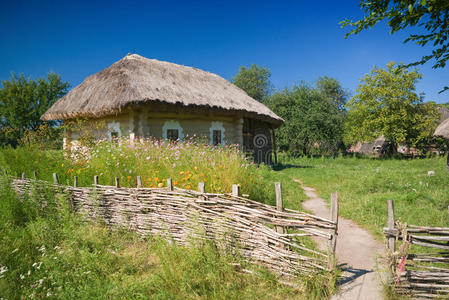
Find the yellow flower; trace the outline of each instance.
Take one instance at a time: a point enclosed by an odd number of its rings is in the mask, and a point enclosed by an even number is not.
[[[64,167],[64,164],[62,162],[61,167]]]
[[[187,185],[186,188],[189,189],[192,187],[189,185]]]
[[[159,180],[159,178],[158,177],[154,177],[154,181],[158,182]]]
[[[173,184],[173,185],[177,186],[175,185],[178,185],[179,182],[178,181],[174,181]]]
[[[148,178],[147,181],[151,181],[152,179],[153,178]]]
[[[198,170],[198,167],[196,166],[195,165],[194,170]]]
[[[184,171],[180,171],[179,175],[180,173],[181,175],[184,174]]]
[[[161,188],[165,185],[163,183],[159,183],[158,186],[160,188]]]

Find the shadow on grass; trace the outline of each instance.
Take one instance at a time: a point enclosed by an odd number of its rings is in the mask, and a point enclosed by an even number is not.
[[[312,166],[305,165],[287,164],[276,164],[278,165],[273,165],[272,168],[275,171],[281,171],[285,169],[294,169],[311,168],[315,168]]]

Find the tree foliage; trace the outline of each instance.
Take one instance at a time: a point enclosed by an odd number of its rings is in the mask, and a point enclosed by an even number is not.
[[[255,99],[260,102],[263,102],[265,98],[269,96],[271,92],[272,87],[270,81],[271,73],[269,69],[265,67],[260,67],[254,64],[249,67],[241,66],[236,76],[232,80],[233,84],[234,84],[243,90],[251,97]]]
[[[6,81],[2,81],[2,86],[0,89],[0,144],[9,144],[16,145],[20,138],[22,138],[27,130],[34,130],[40,127],[43,123],[40,117],[56,100],[65,95],[69,87],[68,82],[62,82],[59,75],[51,72],[45,78],[41,78],[37,80],[28,79],[22,74],[19,76],[13,73],[10,80]],[[49,122],[49,126],[55,126],[56,122]]]
[[[327,77],[322,77],[317,82],[317,88],[304,83],[293,86],[292,90],[286,89],[276,93],[267,99],[266,103],[274,112],[285,120],[285,124],[277,130],[278,145],[281,149],[297,155],[324,154],[335,153],[341,144],[343,133],[343,123],[345,112],[343,107],[347,97],[344,91],[337,80]]]
[[[353,98],[346,105],[349,110],[345,127],[345,142],[352,143],[359,141],[371,141],[382,135],[393,145],[401,143],[411,146],[427,145],[436,127],[439,116],[434,103],[423,103],[423,97],[417,95],[415,85],[422,75],[415,70],[411,71],[405,68],[397,66],[393,63],[388,63],[386,69],[375,68],[362,79]]]
[[[357,21],[347,20],[341,21],[342,27],[350,26],[352,29],[345,37],[355,34],[372,27],[383,20],[387,20],[387,23],[390,28],[392,33],[408,28],[414,29],[416,33],[411,33],[404,42],[412,41],[421,46],[432,44],[433,49],[431,53],[423,56],[420,60],[410,63],[407,67],[415,65],[423,64],[433,59],[435,60],[433,68],[444,68],[449,57],[449,1],[444,0],[361,0],[360,7],[365,11],[365,17]],[[449,87],[445,87],[444,90],[449,89]]]

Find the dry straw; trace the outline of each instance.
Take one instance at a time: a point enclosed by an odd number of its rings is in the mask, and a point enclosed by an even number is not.
[[[281,126],[283,120],[264,105],[250,97],[242,90],[216,74],[189,67],[142,57],[136,54],[132,54],[125,57],[104,70],[88,77],[79,85],[74,88],[65,96],[60,99],[42,116],[42,120],[69,119],[91,117],[98,117],[117,114],[129,106],[143,105],[151,106],[152,111],[169,111],[178,110],[202,113],[219,112],[223,114],[237,115],[257,119],[270,123],[275,127]]]

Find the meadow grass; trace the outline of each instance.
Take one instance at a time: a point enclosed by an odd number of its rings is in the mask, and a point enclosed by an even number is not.
[[[0,192],[0,279],[0,297],[7,299],[37,298],[72,299],[264,299],[308,299],[327,298],[334,283],[331,278],[321,277],[308,278],[299,276],[296,280],[303,286],[301,290],[280,284],[274,275],[262,267],[246,262],[236,254],[217,250],[213,243],[193,241],[191,245],[183,246],[155,237],[143,238],[122,228],[107,228],[98,223],[87,222],[78,215],[71,212],[66,195],[55,196],[51,191],[44,193],[44,200],[31,197],[18,198],[10,188],[3,188]],[[243,272],[249,269],[252,273]]]
[[[287,180],[300,179],[305,185],[316,188],[319,195],[329,201],[331,192],[337,192],[339,196],[340,215],[351,220],[368,229],[382,240],[382,232],[387,223],[387,199],[393,199],[395,207],[395,217],[403,222],[416,225],[441,226],[449,227],[448,207],[449,203],[449,175],[445,167],[445,157],[438,157],[418,159],[389,159],[348,157],[326,158],[295,158],[281,157],[281,163],[277,171],[273,172],[273,176]],[[300,202],[305,199],[305,195],[297,192],[295,201]],[[299,185],[295,184],[286,188],[299,189]],[[427,171],[434,171],[434,175],[429,176]]]
[[[299,276],[295,280],[302,289],[292,288],[279,283],[276,277],[265,268],[248,263],[237,255],[217,250],[213,243],[192,242],[190,246],[181,246],[154,236],[143,238],[120,228],[107,228],[97,223],[82,222],[79,216],[72,213],[67,199],[62,195],[57,197],[48,190],[43,201],[30,197],[19,200],[10,189],[4,188],[0,192],[0,267],[2,271],[0,282],[0,296],[6,299],[25,298],[89,298],[98,299],[139,298],[172,299],[176,298],[199,299],[289,299],[308,299],[327,298],[334,290],[336,277],[326,274],[317,277]],[[210,147],[196,142],[181,144],[147,140],[133,144],[98,143],[91,151],[75,162],[67,158],[62,151],[42,151],[33,147],[5,148],[0,151],[0,167],[10,175],[19,176],[24,171],[29,178],[36,170],[40,179],[51,181],[53,172],[57,172],[61,183],[72,184],[74,175],[78,176],[80,185],[90,185],[94,174],[100,175],[100,183],[112,184],[116,176],[121,178],[122,186],[135,186],[135,176],[140,175],[144,180],[144,187],[165,186],[167,178],[172,178],[178,187],[194,189],[199,181],[205,182],[210,192],[229,192],[233,183],[241,184],[242,193],[248,193],[252,199],[274,204],[274,181],[279,180],[288,188],[284,192],[286,205],[298,209],[301,203],[295,200],[302,192],[294,186],[287,175],[274,173],[269,167],[253,165],[234,147]],[[245,273],[243,269],[251,270],[251,274]]]
[[[61,183],[72,185],[74,176],[78,176],[78,186],[89,186],[93,184],[93,176],[98,174],[100,184],[113,185],[115,176],[119,178],[122,187],[136,187],[136,176],[141,176],[144,187],[165,187],[167,178],[171,178],[174,186],[186,189],[198,189],[198,182],[206,182],[206,192],[231,193],[233,183],[240,185],[242,193],[249,195],[252,199],[266,203],[274,203],[274,189],[272,185],[268,186],[263,176],[269,176],[269,168],[265,166],[258,166],[248,160],[235,146],[215,147],[199,142],[192,139],[183,143],[154,140],[136,140],[133,144],[125,139],[116,143],[105,141],[99,141],[91,150],[78,153],[75,161],[71,159],[62,151],[44,151],[32,146],[27,146],[16,148],[4,148],[0,150],[0,168],[15,176],[20,176],[24,172],[27,177],[33,176],[33,172],[37,170],[38,178],[52,182],[52,173],[56,172]]]

